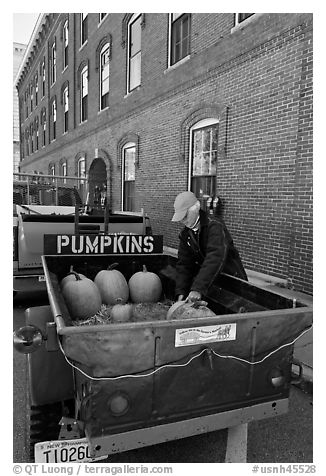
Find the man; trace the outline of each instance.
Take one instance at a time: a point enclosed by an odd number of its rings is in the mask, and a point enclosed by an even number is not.
[[[178,260],[176,267],[176,295],[178,300],[184,300],[192,302],[199,300],[206,295],[215,278],[222,272],[247,280],[247,276],[237,250],[234,246],[232,238],[225,225],[219,217],[210,218],[205,211],[200,210],[200,203],[193,192],[187,191],[179,194],[176,198],[174,204],[175,212],[171,221],[183,223],[184,227],[179,236]]]

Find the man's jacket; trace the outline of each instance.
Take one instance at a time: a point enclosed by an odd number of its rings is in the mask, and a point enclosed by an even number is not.
[[[176,281],[176,295],[182,294],[186,297],[190,291],[198,291],[204,296],[218,274],[222,272],[247,280],[247,277],[238,252],[233,243],[232,238],[225,225],[221,219],[217,217],[209,218],[206,213],[200,210],[200,227],[197,233],[186,227],[180,232],[179,239],[178,259],[176,267],[177,274]]]

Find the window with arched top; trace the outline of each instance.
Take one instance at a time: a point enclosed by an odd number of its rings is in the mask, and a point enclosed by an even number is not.
[[[135,211],[135,178],[136,148],[136,144],[133,142],[127,142],[122,148],[122,211]]]
[[[86,160],[84,156],[82,156],[78,159],[77,166],[77,175],[79,178],[83,178],[86,177]],[[83,182],[85,181],[80,181],[81,184],[85,183]]]
[[[63,115],[63,132],[66,133],[68,132],[69,122],[69,88],[68,83],[64,88],[62,92]]]
[[[63,29],[62,33],[63,33],[62,37],[63,47],[63,69],[66,69],[68,66],[68,56],[69,36],[69,26],[68,19],[66,19],[63,25]]]
[[[128,47],[127,52],[128,56],[127,69],[127,91],[128,93],[140,86],[141,82],[141,38],[142,18],[142,14],[134,14],[130,19],[128,23],[128,39],[127,43]]]
[[[80,43],[82,47],[86,42],[88,38],[88,13],[81,13],[80,16],[80,32],[81,36]]]
[[[110,44],[106,43],[102,48],[100,52],[100,110],[106,109],[109,105],[109,78],[110,70],[109,66],[110,54]]]
[[[56,127],[57,111],[56,98],[53,98],[51,102],[50,117],[50,139],[51,141],[56,139]]]
[[[88,116],[88,67],[86,64],[81,71],[80,76],[80,116],[81,122],[83,122],[87,120]]]
[[[218,141],[219,121],[215,118],[208,118],[198,122],[190,128],[189,167],[189,180],[190,190],[193,191],[198,198],[205,196],[212,196],[216,195],[217,158],[218,148]]]
[[[66,160],[62,160],[59,165],[60,165],[60,170],[59,174],[64,177],[65,177],[67,176],[67,162]],[[63,181],[64,184],[68,183],[66,182],[68,181],[64,178]]]

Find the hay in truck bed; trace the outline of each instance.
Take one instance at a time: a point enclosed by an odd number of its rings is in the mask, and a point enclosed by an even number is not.
[[[92,454],[97,456],[126,450],[236,425],[286,412],[291,381],[291,371],[294,341],[312,325],[312,309],[228,275],[219,276],[205,298],[209,308],[218,316],[183,320],[172,320],[150,318],[137,322],[133,322],[83,326],[74,326],[60,291],[59,282],[69,271],[71,265],[79,272],[93,279],[99,270],[106,269],[109,264],[116,262],[127,280],[145,264],[148,270],[159,274],[163,285],[162,302],[172,301],[174,297],[175,258],[163,253],[113,254],[90,255],[42,256],[51,308],[62,350],[74,373],[77,407]]]

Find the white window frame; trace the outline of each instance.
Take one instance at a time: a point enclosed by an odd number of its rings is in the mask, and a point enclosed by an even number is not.
[[[188,168],[188,190],[191,190],[192,167],[192,160],[193,138],[193,132],[196,130],[211,126],[218,124],[219,124],[220,121],[216,118],[207,118],[199,121],[190,128],[189,133],[190,134],[189,141],[189,147]]]
[[[78,160],[77,165],[77,176],[80,178],[85,178],[86,180],[86,160],[85,156],[81,156]],[[85,181],[84,180],[80,180],[79,182],[81,185],[84,184]],[[81,165],[83,162],[83,170],[81,169]]]
[[[131,27],[140,17],[140,22],[141,20],[141,13],[135,13],[130,19],[127,26],[127,86],[126,91],[127,89],[127,94],[129,94],[136,89],[141,86],[141,46],[140,47],[140,77],[139,84],[130,90],[130,60],[131,59],[130,54]],[[141,40],[140,39],[140,44],[141,44]],[[140,28],[141,30],[141,26],[140,24]],[[142,33],[141,36],[142,38]]]
[[[101,18],[101,13],[99,13],[99,27],[108,15],[108,13],[105,13],[103,18]]]
[[[84,42],[83,39],[83,28],[84,22],[87,18],[87,24],[88,22],[88,13],[81,13],[80,16],[80,48],[81,48],[87,43],[88,39],[88,23],[87,26],[87,36]]]
[[[66,48],[70,47],[69,46],[69,23],[67,18],[63,26],[63,70],[65,70],[68,66],[68,64],[69,60],[67,56],[67,65],[65,62],[65,56]]]
[[[57,132],[56,128],[57,110],[56,103],[56,99],[53,99],[51,106],[51,110],[52,124],[51,123],[52,129],[52,138],[51,142],[55,140],[56,140]]]
[[[69,113],[69,88],[70,87],[66,86],[63,91],[63,98],[62,96],[63,102],[63,115],[64,113],[63,120],[63,125],[64,131],[63,129],[64,134],[68,132],[69,126],[65,130],[65,119],[66,113]],[[69,118],[68,119],[69,121]]]
[[[35,75],[34,79],[35,83],[35,107],[39,106],[38,105],[38,72],[36,72]]]
[[[42,98],[46,97],[45,96],[46,90],[46,77],[45,64],[45,60],[43,60],[42,63]],[[44,95],[43,93],[44,91]]]
[[[83,123],[87,121],[88,117],[88,103],[87,106],[87,115],[86,119],[83,120],[83,98],[84,98],[89,95],[88,94],[88,67],[89,66],[85,65],[80,74],[80,123]],[[86,89],[86,93],[84,95],[84,93]],[[85,82],[82,80],[85,79]]]
[[[104,65],[108,67],[108,72],[107,79],[109,84],[110,80],[110,50],[111,46],[110,43],[106,43],[102,48],[100,54],[99,63],[100,61],[100,103],[99,108],[101,112],[103,110],[109,107],[107,106],[106,105],[103,109],[102,106],[103,86],[103,72],[102,61],[102,57],[106,52],[108,49],[108,60],[106,64]],[[108,95],[109,93],[109,87],[108,89]]]
[[[55,176],[55,164],[51,164],[49,168],[50,168],[49,173],[49,175]],[[54,182],[54,179],[51,180]]]
[[[66,161],[61,164],[61,175],[65,177],[67,176],[67,161]],[[66,184],[67,182],[67,180],[65,179],[63,179],[63,183]]]
[[[134,148],[135,150],[135,155],[137,150],[136,147],[137,147],[135,142],[128,142],[122,147],[121,152],[121,180],[122,184],[121,189],[121,207],[122,211],[125,211],[124,196],[124,187],[125,177],[124,179],[125,171],[125,151],[128,149]]]
[[[55,84],[56,80],[56,42],[55,39],[51,47],[51,86]]]
[[[242,13],[235,13],[235,26],[242,24],[248,20],[254,15],[256,14],[254,13],[249,17],[248,17],[240,22],[239,19],[239,15]]]
[[[178,13],[180,14],[173,13],[169,13],[168,32],[168,68],[173,68],[180,64],[181,64],[186,61],[190,58],[190,53],[183,58],[178,61],[174,63],[172,63],[172,24],[176,19],[184,14],[185,12],[183,13]],[[173,19],[173,15],[177,15],[179,16]],[[191,13],[190,15],[190,22],[191,20]],[[190,47],[189,50],[190,52]]]

